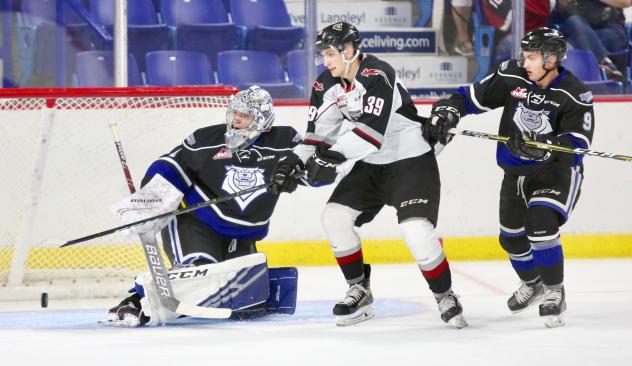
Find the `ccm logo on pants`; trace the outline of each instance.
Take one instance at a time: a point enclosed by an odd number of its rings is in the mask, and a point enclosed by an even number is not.
[[[413,199],[405,201],[403,201],[400,205],[400,207],[410,206],[410,205],[422,203],[427,205],[428,201],[427,199],[417,198],[418,199]]]

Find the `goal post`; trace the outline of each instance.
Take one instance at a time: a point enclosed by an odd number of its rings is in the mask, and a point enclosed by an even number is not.
[[[130,286],[133,276],[147,268],[138,238],[118,234],[94,240],[69,248],[57,248],[59,242],[119,225],[118,219],[109,211],[110,205],[128,195],[127,184],[120,170],[120,163],[109,126],[116,123],[125,148],[129,168],[136,181],[140,181],[150,163],[179,144],[196,129],[213,124],[223,123],[227,102],[237,90],[232,87],[143,87],[121,88],[17,89],[0,89],[0,170],[3,176],[0,197],[3,207],[0,219],[0,300],[14,300],[36,298],[42,292],[48,292],[50,297],[109,297],[123,295]]]

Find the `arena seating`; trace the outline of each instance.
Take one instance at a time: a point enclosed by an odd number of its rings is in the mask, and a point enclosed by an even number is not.
[[[114,78],[113,74],[114,64],[114,57],[112,51],[106,51],[99,50],[95,51],[87,51],[78,53],[76,57],[76,63],[77,67],[76,74],[78,87],[95,87],[114,86]],[[129,54],[128,59],[128,86],[138,86],[143,84],[141,78],[137,63],[133,55]]]
[[[158,23],[156,11],[151,0],[134,0],[128,2],[128,51],[133,54],[141,71],[146,71],[145,62],[145,54],[150,51],[163,50],[169,49],[169,30],[166,24],[162,24]],[[102,24],[111,31],[114,23],[114,0],[90,0],[90,11],[97,21]],[[103,44],[99,48],[110,50],[111,46]]]
[[[242,48],[243,31],[234,24],[230,22],[222,0],[161,0],[161,14],[166,23],[171,29],[172,38],[175,42],[175,49],[182,50],[203,52],[208,58],[213,68],[217,68],[217,53],[221,51],[238,49]]]
[[[202,85],[211,85],[215,83],[210,63],[206,55],[200,52],[186,51],[155,51],[147,53],[146,57],[147,69],[147,84],[153,86],[179,86]]]
[[[304,37],[304,30],[302,27],[292,26],[290,18],[285,4],[283,0],[252,1],[253,0],[231,0],[231,11],[233,22],[238,25],[246,29],[246,49],[274,52],[280,57],[282,63],[285,63],[285,55],[291,50],[299,47]]]
[[[569,70],[578,78],[584,82],[591,90],[595,94],[618,94],[623,92],[623,83],[613,80],[607,80],[603,71],[599,68],[597,60],[593,54],[589,51],[581,49],[572,49],[568,50],[566,59],[562,61],[562,65]]]
[[[65,73],[62,77],[67,83],[75,67],[74,60],[77,52],[91,49],[91,39],[87,24],[71,9],[68,3],[64,3],[63,26],[56,25],[56,7],[54,2],[49,0],[23,0],[20,4],[20,12],[18,16],[18,52],[22,73],[18,86],[23,87],[30,85],[35,86],[49,86],[56,81],[58,69],[56,59],[50,55],[57,55],[57,31],[63,32],[63,48],[68,61],[64,69]]]
[[[287,81],[285,77],[285,73],[282,69],[278,56],[272,52],[245,50],[237,50],[233,51],[223,51],[218,54],[218,70],[219,82],[226,85],[231,85],[235,86],[239,89],[243,89],[255,84],[267,89],[274,98],[297,98],[302,96],[302,92],[301,88]]]

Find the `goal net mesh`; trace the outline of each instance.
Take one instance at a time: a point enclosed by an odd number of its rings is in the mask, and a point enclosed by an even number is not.
[[[212,124],[223,123],[226,103],[237,90],[227,87],[201,87],[197,88],[141,88],[32,90],[0,91],[0,170],[3,174],[0,198],[3,208],[0,218],[0,300],[32,298],[46,291],[53,297],[104,297],[117,296],[131,287],[134,276],[148,267],[138,238],[117,233],[64,248],[58,247],[61,242],[119,226],[120,222],[110,211],[109,207],[129,194],[114,142],[110,124],[116,124],[134,182],[137,186],[151,161],[179,145],[193,130]]]

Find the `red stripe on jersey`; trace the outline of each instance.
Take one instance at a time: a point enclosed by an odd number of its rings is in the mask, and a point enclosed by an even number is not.
[[[362,259],[363,258],[363,254],[361,248],[360,250],[356,252],[349,255],[340,257],[336,257],[336,259],[339,265],[346,265],[357,261]]]
[[[379,149],[381,148],[381,143],[377,140],[371,136],[367,134],[361,130],[355,127],[352,131],[357,135],[366,141],[375,146]]]
[[[313,139],[308,139],[306,138],[302,140],[303,143],[307,145],[316,145],[320,144],[321,141]]]
[[[332,145],[318,140],[312,139],[303,139],[303,144],[308,145],[312,145],[316,146],[321,144],[322,142],[326,148],[330,148]]]
[[[433,269],[429,271],[420,270],[426,280],[432,280],[438,277],[442,274],[447,270],[449,269],[448,261],[445,257],[444,259],[438,266]]]

